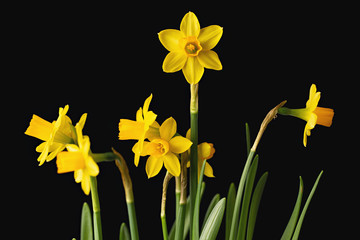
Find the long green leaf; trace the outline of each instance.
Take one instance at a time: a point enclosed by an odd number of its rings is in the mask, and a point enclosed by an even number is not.
[[[226,214],[225,225],[226,223],[225,230],[225,240],[227,240],[229,239],[231,226],[234,208],[235,202],[235,195],[236,191],[235,184],[233,183],[231,183],[228,191],[226,207]]]
[[[250,203],[251,196],[253,192],[253,187],[257,170],[259,157],[260,156],[256,155],[250,167],[248,175],[246,180],[244,192],[244,198],[242,202],[242,205],[240,215],[239,225],[237,235],[237,240],[245,240],[247,225],[248,216]]]
[[[81,234],[80,239],[83,240],[93,240],[93,232],[92,217],[90,209],[87,203],[85,201],[82,208],[81,221]]]
[[[292,240],[297,240],[299,235],[304,218],[309,205],[312,198],[314,194],[320,179],[323,173],[323,171],[321,171],[317,178],[309,195],[306,202],[304,207],[299,218],[299,220],[296,226],[294,234],[292,238]]]
[[[226,202],[226,198],[222,198],[215,206],[212,211],[207,220],[204,226],[204,228],[200,236],[200,240],[212,240],[216,239],[224,214]]]
[[[259,180],[255,188],[251,202],[250,210],[249,215],[247,233],[247,240],[252,240],[253,235],[257,216],[258,209],[259,207],[263,192],[267,180],[268,174],[268,172],[265,172]]]
[[[290,240],[293,234],[298,218],[300,211],[301,204],[303,192],[303,181],[300,175],[299,179],[300,179],[299,189],[297,199],[292,213],[288,223],[284,232],[281,238],[281,240]]]
[[[236,238],[239,220],[240,206],[244,189],[245,183],[247,176],[253,157],[255,153],[255,149],[254,151],[250,149],[250,152],[247,158],[239,183],[236,196],[233,214],[231,225],[230,234],[229,240],[230,239],[232,240]]]
[[[129,230],[125,223],[122,223],[120,227],[119,238],[119,240],[131,240],[131,239],[130,235]]]
[[[219,202],[220,198],[220,194],[216,194],[211,201],[205,214],[201,230],[204,226],[206,221],[208,218],[211,212],[215,205]]]

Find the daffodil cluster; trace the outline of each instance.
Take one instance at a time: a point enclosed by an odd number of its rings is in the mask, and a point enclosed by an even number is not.
[[[303,145],[307,147],[307,138],[316,125],[331,127],[334,115],[334,109],[318,107],[320,96],[315,84],[311,85],[305,108],[295,109],[284,107],[286,101],[281,102],[268,112],[252,145],[250,139],[250,130],[246,123],[246,144],[248,153],[238,186],[231,183],[228,194],[228,201],[215,195],[208,209],[202,229],[199,224],[200,202],[204,187],[203,176],[214,178],[214,170],[207,161],[213,158],[215,151],[214,144],[207,142],[198,143],[198,88],[205,69],[222,70],[222,65],[216,52],[212,50],[219,43],[224,29],[216,24],[200,29],[200,24],[194,12],[187,12],[180,23],[180,30],[167,29],[157,33],[161,44],[169,51],[164,60],[162,66],[164,72],[171,73],[182,70],[185,79],[190,85],[190,128],[184,137],[178,133],[177,121],[172,117],[168,117],[160,125],[157,121],[158,115],[149,109],[153,95],[146,98],[142,106],[136,111],[135,120],[121,118],[118,124],[118,140],[136,140],[131,150],[134,155],[134,166],[139,167],[141,157],[146,157],[145,169],[148,179],[157,176],[164,166],[166,170],[164,180],[161,207],[161,220],[164,239],[183,240],[189,232],[190,239],[216,239],[226,207],[226,217],[225,238],[230,240],[241,239],[252,239],[258,209],[267,178],[267,173],[263,174],[255,185],[255,179],[258,163],[257,147],[262,136],[269,123],[279,114],[297,117],[306,121],[303,136]],[[82,217],[81,232],[100,240],[102,236],[100,209],[96,178],[100,171],[97,163],[105,161],[114,161],[120,172],[124,187],[129,219],[131,239],[138,240],[139,234],[136,217],[132,182],[127,164],[121,154],[114,150],[106,153],[92,153],[90,146],[90,138],[82,133],[88,114],[83,114],[78,122],[74,125],[68,115],[69,105],[59,108],[57,120],[50,122],[34,114],[25,133],[42,141],[35,149],[39,154],[37,160],[40,166],[56,158],[57,170],[58,174],[73,172],[75,182],[80,183],[83,191],[87,196],[91,192],[93,211],[93,221],[87,204],[84,204]],[[303,189],[301,177],[298,198],[292,215],[281,239],[287,240],[297,239],[306,210],[322,174],[321,171],[298,219]],[[168,185],[171,177],[175,177],[176,189],[176,215],[172,232],[168,232],[165,210]],[[130,239],[127,227],[123,224],[120,231],[120,239]]]
[[[36,148],[36,152],[40,152],[40,156],[38,157],[39,165],[41,165],[46,161],[48,162],[52,160],[57,156],[57,161],[58,173],[74,172],[74,177],[76,182],[81,184],[81,186],[85,194],[88,195],[90,191],[90,177],[99,175],[99,168],[97,164],[91,156],[90,141],[88,136],[83,136],[82,131],[86,122],[87,114],[83,114],[77,124],[74,127],[70,118],[66,115],[69,109],[68,104],[64,108],[60,107],[59,110],[59,115],[57,119],[51,123],[34,114],[26,131],[25,134],[39,139],[45,141]],[[67,151],[63,151],[66,147]]]

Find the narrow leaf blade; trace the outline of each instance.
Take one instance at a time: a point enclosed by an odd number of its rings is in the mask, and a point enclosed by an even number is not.
[[[255,188],[251,202],[250,210],[249,215],[247,233],[247,240],[251,240],[253,236],[256,221],[258,209],[259,207],[263,192],[267,180],[268,174],[268,172],[265,172],[259,180]]]
[[[309,205],[312,198],[314,194],[320,179],[323,173],[323,171],[321,171],[317,178],[309,195],[303,209],[299,218],[299,220],[296,226],[294,234],[292,238],[292,240],[297,240],[299,235],[304,218]]]
[[[303,181],[300,175],[299,179],[300,178],[299,190],[296,202],[292,213],[288,223],[283,234],[281,238],[281,240],[290,240],[293,234],[298,218],[300,211],[301,204],[303,192]]]
[[[220,194],[216,194],[211,201],[205,214],[204,221],[203,219],[203,224],[201,229],[203,229],[205,223],[214,207],[219,201],[220,199]]]
[[[122,223],[120,227],[119,238],[119,240],[131,240],[130,233],[128,228],[125,223]]]
[[[212,240],[216,239],[223,217],[225,209],[226,202],[226,198],[222,198],[215,206],[212,211],[207,220],[204,226],[204,228],[200,236],[200,240]]]
[[[226,207],[226,216],[225,223],[226,225],[225,240],[228,240],[230,236],[231,225],[232,221],[233,214],[235,202],[235,197],[236,191],[235,184],[233,183],[231,183],[228,191]]]
[[[240,215],[239,224],[237,235],[237,240],[245,240],[247,225],[248,216],[251,196],[253,192],[253,188],[256,174],[258,165],[258,161],[259,157],[260,156],[256,155],[250,167],[248,175],[246,180],[243,199],[241,209]]]
[[[81,221],[81,234],[80,239],[83,240],[93,240],[93,232],[92,217],[90,209],[87,203],[85,201],[82,208]]]

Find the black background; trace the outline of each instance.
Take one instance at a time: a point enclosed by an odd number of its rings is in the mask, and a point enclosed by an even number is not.
[[[306,3],[282,4],[213,4],[199,5],[184,2],[173,5],[135,4],[110,5],[85,3],[81,5],[63,4],[18,5],[10,7],[5,23],[6,54],[4,68],[6,74],[2,90],[4,138],[6,142],[3,177],[5,208],[10,210],[6,218],[13,238],[32,237],[39,239],[79,239],[81,207],[84,201],[91,203],[91,198],[84,195],[79,184],[75,182],[72,174],[57,175],[55,160],[38,168],[36,146],[41,142],[24,134],[33,113],[49,121],[56,119],[59,107],[70,104],[69,115],[75,125],[83,113],[89,113],[83,134],[90,135],[92,152],[107,152],[113,147],[123,154],[127,161],[133,182],[140,235],[141,239],[161,239],[160,202],[164,170],[148,181],[145,171],[146,158],[141,159],[138,169],[134,166],[131,148],[134,142],[117,140],[119,118],[135,119],[135,113],[152,92],[153,99],[149,108],[158,114],[159,123],[171,116],[177,120],[179,133],[184,135],[189,127],[189,86],[181,72],[166,75],[161,67],[167,51],[158,40],[157,33],[164,29],[178,29],[182,18],[188,11],[194,11],[203,27],[215,24],[224,27],[224,34],[215,49],[223,65],[223,71],[206,70],[199,87],[199,142],[212,142],[217,150],[210,162],[216,178],[206,178],[206,189],[202,203],[201,214],[205,213],[207,206],[214,194],[218,193],[225,198],[230,182],[238,183],[246,159],[245,138],[245,122],[250,123],[252,142],[264,117],[269,110],[285,99],[288,107],[300,108],[305,106],[310,86],[314,82],[322,93],[319,106],[334,108],[335,114],[332,128],[316,126],[308,140],[308,148],[303,147],[302,140],[305,122],[298,119],[280,116],[270,123],[257,150],[260,156],[258,176],[269,170],[269,175],[258,216],[254,239],[279,239],[288,221],[297,197],[299,175],[303,177],[305,187],[303,199],[304,203],[318,174],[325,171],[306,215],[300,239],[346,239],[352,232],[350,216],[356,214],[353,202],[356,191],[355,182],[350,179],[350,169],[355,168],[358,158],[352,151],[351,143],[356,136],[356,107],[351,107],[357,96],[349,92],[355,89],[358,78],[349,73],[355,66],[351,44],[353,37],[351,6]],[[98,181],[104,239],[116,239],[120,224],[127,221],[127,212],[120,174],[113,163],[101,163]],[[168,194],[167,216],[169,229],[174,218],[174,187],[171,183]],[[224,237],[223,225],[217,239]]]

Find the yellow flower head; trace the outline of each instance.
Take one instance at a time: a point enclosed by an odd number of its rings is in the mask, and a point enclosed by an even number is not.
[[[306,148],[307,145],[307,136],[311,136],[311,131],[315,126],[316,124],[321,125],[328,127],[332,126],[332,121],[334,114],[334,110],[329,108],[318,107],[318,101],[319,103],[321,93],[317,91],[316,85],[312,83],[309,93],[309,98],[306,104],[306,108],[298,109],[291,109],[283,107],[278,110],[279,114],[292,116],[297,117],[306,121],[307,122],[305,126],[303,139],[303,143]]]
[[[175,136],[177,129],[177,124],[175,120],[171,117],[166,120],[162,124],[159,129],[159,136],[153,135],[149,137],[150,142],[147,141],[143,142],[143,149],[141,152],[141,156],[145,156],[150,155],[147,160],[146,165],[146,172],[149,178],[156,176],[161,170],[163,165],[165,165],[165,168],[174,176],[180,176],[180,164],[178,158],[176,154],[182,153],[188,150],[193,143],[189,140],[181,136]],[[139,142],[133,146],[133,152],[139,151],[140,144]]]
[[[204,68],[218,70],[222,70],[222,65],[216,52],[210,50],[215,47],[219,41],[223,33],[223,28],[217,25],[213,25],[200,29],[200,24],[195,14],[189,11],[183,18],[180,25],[180,30],[168,29],[161,31],[158,35],[161,43],[169,52],[163,62],[163,72],[172,73],[181,70],[189,84],[195,84],[199,82],[204,72]]]
[[[99,168],[97,164],[94,160],[89,154],[90,150],[90,141],[88,136],[83,136],[82,131],[86,118],[86,113],[81,118],[79,122],[75,127],[76,131],[78,145],[72,144],[66,145],[67,152],[62,152],[58,153],[56,162],[59,174],[64,173],[70,172],[74,172],[74,177],[76,182],[79,183],[81,182],[81,186],[85,194],[88,195],[90,191],[90,176],[97,176],[99,173]]]
[[[138,166],[140,155],[142,149],[143,143],[146,137],[148,132],[150,133],[152,131],[149,131],[150,126],[157,127],[158,129],[159,125],[155,122],[157,115],[151,111],[149,111],[149,106],[152,99],[152,93],[144,102],[143,108],[140,107],[136,114],[136,121],[125,119],[120,119],[119,126],[119,140],[138,140],[140,148],[135,152],[134,162],[136,166]]]
[[[65,114],[68,112],[69,106],[67,105],[63,108],[59,107],[59,115],[56,121],[51,123],[34,114],[31,119],[30,124],[25,133],[25,134],[39,139],[45,141],[36,148],[36,152],[42,152],[38,158],[40,167],[45,161],[49,161],[55,158],[58,153],[65,149],[66,144],[74,143],[73,136],[71,128],[72,123],[70,118]]]
[[[212,158],[215,152],[215,149],[212,143],[202,142],[204,143],[198,144],[198,178],[200,175],[201,169],[204,161]],[[204,175],[208,177],[215,177],[213,173],[213,169],[209,163],[207,161],[205,164]],[[190,128],[187,132],[186,136],[189,140],[190,138],[191,130]],[[190,165],[190,161],[188,161],[187,166],[189,169]]]

